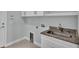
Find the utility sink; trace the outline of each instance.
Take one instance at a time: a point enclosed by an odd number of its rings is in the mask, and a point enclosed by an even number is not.
[[[77,36],[77,31],[78,30],[74,29],[63,28],[63,31],[62,31],[58,29],[56,28],[58,27],[54,27],[50,26],[48,30],[42,32],[40,33],[51,37],[52,37],[56,38],[67,41],[73,43],[78,43],[79,45],[79,38]]]
[[[67,33],[58,32],[54,32],[54,34],[66,37],[71,38],[72,38],[72,35]]]

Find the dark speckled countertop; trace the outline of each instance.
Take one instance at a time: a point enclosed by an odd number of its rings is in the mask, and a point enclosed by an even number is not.
[[[41,32],[41,34],[51,37],[52,37],[62,40],[73,43],[78,44],[79,44],[79,39],[76,35],[76,31],[75,31],[71,29],[65,29],[64,31],[65,33],[65,30],[68,30],[72,32],[69,34],[72,34],[72,37],[68,37],[60,35],[54,34],[50,34],[46,32],[50,31],[53,31],[54,28],[54,32],[58,32],[57,28],[56,27],[52,27],[50,26],[48,30]]]

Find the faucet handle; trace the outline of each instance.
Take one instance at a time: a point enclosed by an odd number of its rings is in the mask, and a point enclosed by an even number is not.
[[[61,28],[62,28],[62,25],[60,23],[58,27]]]

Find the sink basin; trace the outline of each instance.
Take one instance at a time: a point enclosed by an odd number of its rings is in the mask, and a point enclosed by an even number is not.
[[[47,31],[48,34],[54,34],[54,32],[52,31]]]
[[[72,38],[72,35],[65,33],[58,32],[54,32],[54,34],[66,37],[71,38]]]
[[[72,35],[65,33],[59,32],[47,31],[48,34],[61,36],[71,38],[72,36]]]

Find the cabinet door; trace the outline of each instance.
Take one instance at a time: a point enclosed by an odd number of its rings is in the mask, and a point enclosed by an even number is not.
[[[36,17],[37,16],[43,16],[44,15],[43,11],[37,11]]]
[[[79,45],[72,43],[68,42],[63,40],[52,37],[48,37],[47,35],[47,37],[51,43],[54,43],[54,47],[57,48],[75,48]]]
[[[41,47],[46,48],[61,48],[62,46],[58,44],[56,44],[57,42],[52,40],[54,39],[53,36],[51,40],[51,37],[46,36],[42,35],[42,42]]]
[[[43,31],[47,30],[49,28],[47,27],[43,28],[39,27],[37,30],[35,27],[35,42],[38,43],[39,46],[41,46],[41,34],[39,34]]]
[[[43,16],[44,15],[43,11],[22,11],[22,16]]]
[[[35,16],[34,11],[27,11],[26,14],[26,16]]]
[[[49,38],[45,35],[42,35],[41,33],[41,47],[44,48],[49,48],[53,47],[54,48],[53,44],[49,41],[51,39]]]
[[[46,40],[46,38],[42,40],[42,48],[54,48],[53,43],[52,43],[48,40]]]
[[[45,48],[53,48],[51,47],[58,48],[77,48],[78,46],[78,45],[68,42],[67,42],[63,40],[58,39],[56,38],[43,35],[41,36],[42,38],[42,45],[41,46]]]
[[[34,11],[22,11],[22,16],[35,16]]]
[[[47,16],[64,16],[73,15],[77,15],[77,12],[75,11],[44,11],[44,15]]]

